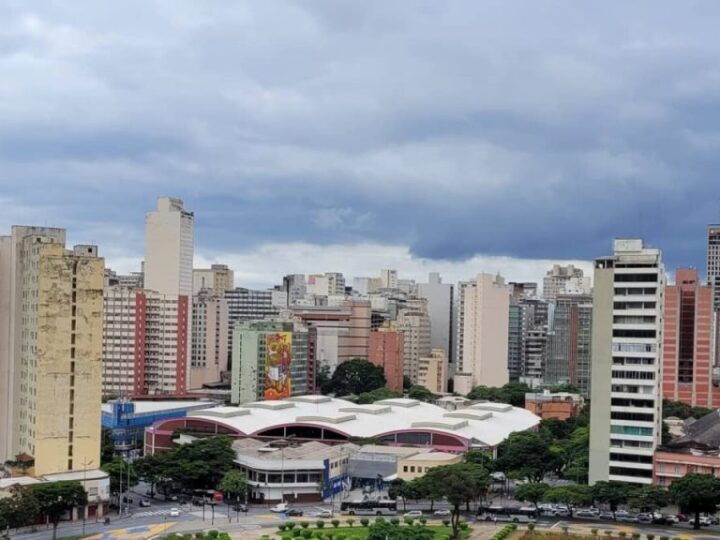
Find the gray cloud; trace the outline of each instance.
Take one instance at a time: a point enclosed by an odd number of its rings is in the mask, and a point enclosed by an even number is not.
[[[703,265],[704,225],[720,219],[720,184],[714,179],[720,164],[720,43],[714,23],[720,12],[716,2],[639,2],[631,4],[540,2],[318,1],[233,2],[139,1],[105,4],[79,0],[71,3],[37,2],[4,3],[0,9],[0,199],[3,203],[2,228],[18,220],[48,221],[71,228],[73,234],[105,243],[116,258],[133,258],[142,253],[142,216],[158,194],[178,194],[198,215],[198,245],[211,252],[248,251],[268,243],[349,244],[367,242],[406,245],[419,258],[461,260],[480,254],[524,258],[589,258],[606,253],[612,236],[642,234],[665,251],[669,265]]]

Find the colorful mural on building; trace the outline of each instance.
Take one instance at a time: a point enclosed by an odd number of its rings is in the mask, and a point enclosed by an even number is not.
[[[290,371],[290,367],[292,356],[292,332],[277,332],[266,336],[265,376],[264,399],[269,400],[275,400],[290,397],[292,381]]]

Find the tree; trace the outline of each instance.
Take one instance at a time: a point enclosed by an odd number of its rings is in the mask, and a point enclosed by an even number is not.
[[[196,440],[191,443],[176,448],[163,458],[165,472],[164,476],[174,481],[195,489],[215,489],[226,472],[233,468],[236,455],[232,447],[232,439],[227,436],[216,436],[208,438]]]
[[[496,469],[496,463],[490,454],[478,449],[470,449],[464,454],[463,458],[464,462],[483,466],[488,472],[494,472]]]
[[[0,530],[4,530],[8,528],[16,528],[28,525],[36,522],[40,512],[38,501],[30,487],[15,485],[10,490],[12,496],[0,499]]]
[[[340,364],[333,373],[331,379],[323,390],[324,393],[333,393],[339,396],[354,394],[358,395],[367,392],[384,387],[386,383],[383,367],[375,365],[365,359],[359,358],[355,358]]]
[[[434,475],[430,474],[432,470],[431,468],[425,475],[414,480],[416,484],[416,490],[421,498],[427,499],[431,501],[430,511],[434,510],[434,502],[437,500],[442,499],[443,495],[443,487],[439,484],[440,480]]]
[[[490,484],[489,473],[481,466],[468,463],[459,463],[457,464],[449,465],[432,468],[425,475],[433,475],[433,480],[441,489],[441,493],[453,507],[451,522],[454,540],[458,538],[459,529],[460,509],[461,505],[476,499],[485,492]]]
[[[610,481],[599,481],[592,486],[591,491],[594,500],[609,505],[614,517],[619,505],[627,503],[628,499],[634,495],[636,487],[626,483]]]
[[[699,520],[700,513],[705,512],[714,513],[720,501],[720,479],[710,475],[695,473],[690,473],[676,480],[670,485],[669,492],[673,500],[683,511],[694,514],[694,528],[699,530],[700,526]]]
[[[165,479],[164,475],[166,470],[166,465],[164,461],[166,454],[159,454],[147,455],[133,463],[135,471],[141,480],[150,485],[150,496],[154,498],[156,485]]]
[[[383,387],[371,391],[362,393],[358,396],[357,403],[360,404],[368,404],[385,399],[388,399],[402,397],[402,394],[398,392],[385,387]]]
[[[110,462],[114,458],[115,454],[115,449],[114,442],[112,439],[112,431],[107,428],[102,428],[101,433],[101,465]]]
[[[568,383],[564,383],[553,387],[550,390],[551,393],[568,393],[579,394],[580,392],[579,388],[572,384]]]
[[[515,489],[515,499],[519,501],[529,502],[533,504],[537,511],[539,502],[543,501],[547,491],[550,489],[550,485],[540,482],[542,483],[526,483],[519,486]]]
[[[666,506],[670,503],[670,496],[668,491],[664,488],[652,485],[647,485],[636,490],[628,500],[628,504],[632,507],[644,512],[654,512]]]
[[[55,482],[43,483],[31,486],[33,494],[37,500],[41,514],[47,517],[47,518],[53,526],[53,540],[56,538],[58,524],[63,515],[75,508],[86,506],[88,501],[86,492],[80,482],[72,481],[61,481]]]
[[[585,427],[576,428],[567,438],[562,438],[554,440],[549,447],[556,459],[559,471],[563,477],[578,482],[586,482],[588,474],[589,446],[589,429]]]
[[[582,485],[565,485],[552,487],[546,491],[544,498],[545,501],[553,503],[561,503],[567,505],[570,512],[570,517],[572,517],[573,507],[583,505],[590,504],[593,499],[592,489],[588,486]]]
[[[467,397],[472,400],[485,400],[510,404],[514,406],[524,407],[525,401],[525,394],[532,391],[530,387],[523,383],[510,382],[499,388],[492,388],[485,386],[478,386],[473,388]]]
[[[701,407],[693,407],[681,402],[669,400],[663,400],[663,406],[662,408],[663,418],[674,417],[684,420],[688,418],[700,418],[714,411],[713,410]]]
[[[321,365],[318,371],[316,378],[316,384],[319,389],[325,394],[330,392],[326,388],[328,387],[330,380],[330,367],[327,365]]]
[[[139,479],[137,473],[133,464],[126,462],[119,456],[115,456],[110,462],[101,465],[101,469],[109,474],[110,482],[110,493],[113,495],[119,495],[121,491],[121,487],[125,490],[138,484]]]
[[[412,385],[412,381],[410,377],[408,375],[404,375],[403,378],[403,389],[404,391],[409,390],[409,389]]]
[[[435,400],[436,396],[429,390],[425,387],[421,385],[414,385],[409,388],[408,393],[408,397],[420,401],[427,402],[431,402]]]
[[[247,493],[248,484],[246,475],[237,469],[231,469],[225,473],[218,486],[218,490],[232,497],[235,497],[236,502],[239,502],[239,498]]]
[[[549,442],[540,434],[531,432],[518,432],[510,435],[498,448],[498,458],[496,462],[496,467],[507,475],[517,478],[523,478],[536,482],[542,481],[546,473],[556,468],[557,458],[550,450]]]

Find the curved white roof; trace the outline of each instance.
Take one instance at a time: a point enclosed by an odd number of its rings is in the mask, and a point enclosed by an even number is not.
[[[497,446],[512,433],[527,430],[538,425],[540,418],[527,410],[502,404],[479,403],[466,408],[450,412],[441,407],[411,399],[389,399],[376,402],[370,405],[358,405],[345,400],[316,395],[292,397],[281,401],[266,401],[246,403],[236,407],[226,406],[189,412],[188,418],[197,418],[220,423],[247,435],[253,435],[270,428],[293,424],[301,424],[327,428],[344,434],[350,437],[371,438],[394,432],[409,431],[429,431],[445,433],[464,439],[472,446]]]

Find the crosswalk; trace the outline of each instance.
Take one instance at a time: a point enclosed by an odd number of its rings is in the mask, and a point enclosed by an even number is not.
[[[133,513],[132,516],[136,518],[148,517],[153,516],[161,516],[170,514],[170,509],[161,509],[157,510],[153,510]]]

